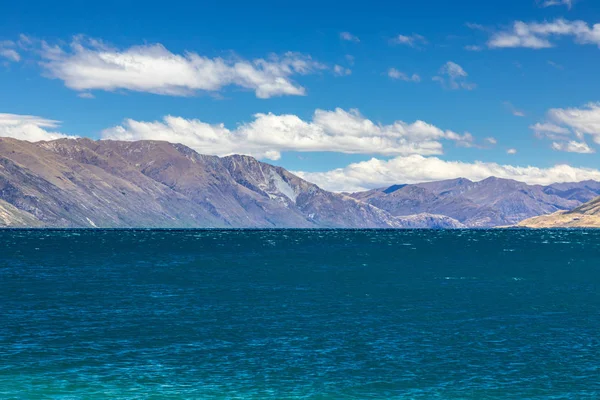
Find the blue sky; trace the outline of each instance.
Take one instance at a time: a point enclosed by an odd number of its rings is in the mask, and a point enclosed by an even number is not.
[[[292,3],[277,1],[243,2],[163,2],[115,1],[7,2],[0,19],[0,135],[34,140],[49,139],[64,135],[124,139],[161,139],[183,142],[201,152],[222,155],[234,152],[247,153],[297,172],[333,190],[356,190],[385,184],[452,177],[457,173],[477,180],[490,173],[535,183],[596,178],[600,129],[600,83],[597,78],[600,52],[600,7],[596,0],[522,0],[458,1],[426,0],[420,2],[396,1],[345,2],[315,1]]]

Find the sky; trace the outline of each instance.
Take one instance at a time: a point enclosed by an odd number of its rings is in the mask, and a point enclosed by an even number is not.
[[[491,175],[539,184],[600,178],[598,150],[600,146],[600,2],[596,0],[447,0],[337,2],[325,0],[296,2],[274,1],[185,2],[111,1],[96,2],[54,1],[6,1],[0,14],[0,135],[33,141],[72,137],[124,140],[152,139],[183,143],[204,154],[224,155],[240,153],[283,167],[329,190],[356,191],[396,184],[465,177],[478,181]]]

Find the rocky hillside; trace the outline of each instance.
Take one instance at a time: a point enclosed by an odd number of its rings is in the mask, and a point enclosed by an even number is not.
[[[468,227],[491,227],[515,224],[522,220],[532,217],[572,209],[593,198],[600,195],[600,183],[591,181],[575,183],[554,184],[549,186],[531,185],[512,180],[491,177],[476,183],[464,178],[411,185],[399,185],[352,194],[353,197],[387,211],[396,216],[402,216],[423,213],[446,215],[457,220]]]
[[[520,227],[539,228],[600,228],[600,196],[570,211],[560,211],[552,214],[535,217],[524,220],[516,225]]]
[[[328,192],[286,171],[246,156],[219,157],[200,155],[186,146],[156,141],[123,142],[115,141],[95,141],[88,139],[62,139],[54,141],[33,143],[0,137],[0,226],[91,227],[167,227],[176,228],[209,227],[269,228],[280,227],[314,228],[319,227],[364,228],[421,228],[428,227],[449,228],[464,227],[460,222],[446,216],[425,214],[397,217],[375,206],[346,195]]]

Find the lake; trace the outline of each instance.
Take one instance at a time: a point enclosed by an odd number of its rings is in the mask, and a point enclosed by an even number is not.
[[[600,231],[584,230],[39,230],[0,230],[0,399],[246,399],[558,399],[600,398]]]

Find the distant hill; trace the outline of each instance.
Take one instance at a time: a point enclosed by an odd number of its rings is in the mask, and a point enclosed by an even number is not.
[[[574,183],[555,184],[547,186],[532,185],[512,180],[491,177],[477,183],[463,178],[435,182],[405,185],[398,185],[351,194],[354,198],[367,202],[396,216],[403,216],[418,213],[428,213],[444,215],[455,219],[468,227],[490,227],[515,224],[530,217],[552,213],[563,210],[570,210],[595,197],[600,195],[600,183],[593,181]]]
[[[186,146],[157,141],[122,142],[118,141],[95,141],[88,139],[62,139],[54,141],[33,143],[0,137],[0,226],[19,227],[88,227],[237,228],[276,228],[283,227],[306,228],[332,227],[339,228],[456,228],[464,226],[448,216],[424,214],[396,217],[372,205],[346,195],[328,192],[278,167],[263,163],[247,156],[220,157],[201,155]]]
[[[598,197],[570,211],[560,211],[552,214],[535,217],[527,219],[518,223],[517,226],[521,227],[540,228],[600,228],[600,197]]]

